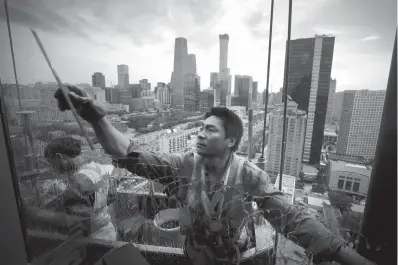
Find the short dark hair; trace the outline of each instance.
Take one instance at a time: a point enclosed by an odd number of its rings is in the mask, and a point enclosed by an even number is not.
[[[72,137],[59,137],[61,138],[56,138],[51,141],[45,148],[44,153],[44,155],[46,159],[53,158],[57,155],[55,154],[61,154],[69,157],[74,158],[80,155],[82,150],[82,142],[79,140]]]
[[[234,151],[238,150],[239,145],[242,137],[243,135],[243,125],[242,121],[238,115],[231,110],[225,107],[213,107],[205,114],[204,119],[206,119],[211,116],[215,116],[223,120],[226,137],[227,138],[235,138],[236,142],[232,148],[231,146],[231,150]]]

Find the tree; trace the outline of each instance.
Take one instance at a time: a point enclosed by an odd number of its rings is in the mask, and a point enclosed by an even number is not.
[[[328,194],[329,200],[331,204],[331,205],[335,206],[341,210],[342,211],[346,210],[350,210],[352,206],[353,201],[352,197],[349,196],[342,192],[332,191],[331,190]]]
[[[305,175],[303,171],[300,171],[299,175],[299,179],[300,181],[304,181],[304,179]]]

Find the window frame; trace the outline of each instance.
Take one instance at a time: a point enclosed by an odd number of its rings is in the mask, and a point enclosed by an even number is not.
[[[0,127],[0,152],[1,156],[0,161],[0,167],[2,171],[2,176],[0,179],[0,208],[7,214],[0,218],[0,234],[8,240],[1,240],[0,247],[2,249],[0,258],[4,264],[27,265],[29,259],[27,249],[26,230],[22,222],[21,203],[19,195],[19,187],[14,164],[13,155],[6,118],[6,117],[0,90],[0,114],[1,118]]]

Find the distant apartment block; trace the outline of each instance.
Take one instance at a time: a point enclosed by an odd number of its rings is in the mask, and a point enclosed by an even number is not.
[[[329,189],[335,191],[340,191],[352,195],[356,195],[362,197],[366,197],[368,191],[372,167],[368,166],[365,160],[361,157],[349,156],[338,154],[329,154],[328,158],[328,162],[325,168],[325,183]]]
[[[324,136],[323,145],[337,145],[337,142],[338,136],[335,131],[325,130],[324,132]]]
[[[297,103],[290,101],[289,100],[287,108],[287,126],[286,145],[284,161],[284,174],[298,177],[300,172],[303,152],[305,129],[307,118],[305,112],[297,109]],[[272,178],[276,178],[280,171],[283,128],[284,119],[283,118],[283,105],[281,104],[269,114],[269,131],[268,142],[267,165],[267,172]]]
[[[163,106],[170,106],[172,102],[172,95],[170,86],[165,84],[165,83],[158,82],[156,87],[155,88],[155,98],[158,99],[162,107]]]
[[[385,94],[385,90],[376,91],[364,90],[345,90],[344,95],[342,113],[339,128],[337,147],[337,153],[348,155],[361,156],[367,159],[371,159],[374,158],[384,104]]]

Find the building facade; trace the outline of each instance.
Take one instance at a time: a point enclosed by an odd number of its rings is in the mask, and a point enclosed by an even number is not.
[[[186,58],[188,54],[187,38],[175,38],[174,61],[174,65],[172,74],[171,79],[171,87],[173,96],[172,101],[173,108],[180,109],[184,109],[184,91],[183,86],[184,82],[183,81],[185,73],[185,68]]]
[[[148,82],[148,79],[141,79],[143,80],[139,80],[139,84],[141,87],[142,91],[147,90],[151,90],[151,83]]]
[[[326,166],[324,174],[325,174],[325,180],[326,184],[330,190],[343,192],[352,195],[356,195],[362,197],[366,197],[368,191],[371,173],[371,167],[366,165],[366,161],[361,160],[360,158],[352,159],[345,159],[348,158],[340,155],[330,155],[328,164]]]
[[[199,107],[200,87],[200,78],[198,75],[194,74],[186,74],[184,78],[184,111],[195,112],[199,111]]]
[[[231,86],[232,78],[230,74],[230,70],[228,67],[228,54],[229,34],[223,34],[219,36],[220,49],[219,68],[219,77],[218,84],[219,94],[220,96],[218,101],[217,99],[217,104],[228,107],[231,106]]]
[[[335,37],[321,35],[310,38],[292,40],[290,44],[290,60],[289,69],[284,69],[289,71],[289,78],[287,86],[288,94],[294,102],[298,103],[298,109],[303,110],[307,113],[308,117],[305,139],[303,158],[303,162],[311,164],[319,164],[323,138],[323,129],[325,125],[331,74]]]
[[[105,86],[105,77],[102,73],[98,72],[95,72],[92,76],[92,86],[95,87],[105,88],[106,84]]]
[[[235,75],[235,87],[234,91],[235,95],[239,96],[239,102],[240,100],[239,106],[243,106],[247,108],[245,109],[248,110],[252,105],[253,83],[252,78],[251,76],[241,75]]]
[[[332,122],[333,110],[333,105],[334,97],[336,89],[336,79],[330,79],[330,83],[328,99],[326,117],[326,123],[329,124]]]
[[[343,103],[344,95],[344,91],[339,92],[335,93],[333,103],[332,120],[335,121],[339,122],[341,118]]]
[[[199,97],[199,111],[203,113],[205,113],[210,110],[210,108],[214,106],[214,91],[211,87],[200,92]]]
[[[210,75],[210,88],[214,88],[212,89],[216,88],[217,82],[218,84],[219,74],[216,72],[211,72]]]
[[[118,79],[118,85],[119,89],[126,89],[129,84],[129,69],[127,65],[121,64],[122,65],[117,65]]]
[[[286,145],[284,163],[284,170],[283,174],[285,174],[298,177],[301,169],[301,164],[303,152],[305,130],[307,119],[305,112],[297,109],[297,103],[289,101],[287,107],[287,124]],[[280,171],[281,155],[282,145],[283,125],[284,121],[283,116],[283,105],[281,104],[269,114],[269,131],[268,142],[267,163],[267,172],[272,178],[276,178]]]
[[[337,147],[337,153],[348,155],[361,156],[367,159],[371,159],[374,158],[384,104],[385,94],[385,90],[376,91],[364,90],[346,90],[344,93],[342,113],[339,127]]]
[[[155,88],[155,98],[158,99],[162,107],[168,106],[171,105],[172,101],[172,96],[170,86],[163,83],[158,82],[157,86]]]

